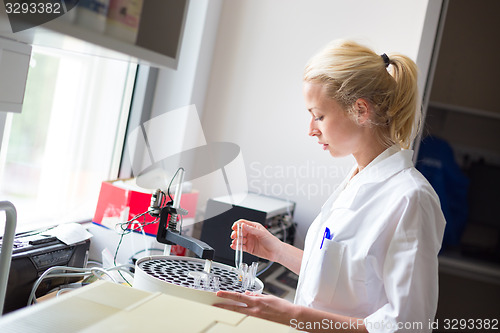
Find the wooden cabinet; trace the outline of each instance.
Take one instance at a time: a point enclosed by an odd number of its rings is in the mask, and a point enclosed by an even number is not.
[[[77,11],[75,20],[71,21],[66,17],[71,11],[58,18],[36,27],[15,33],[10,28],[9,21],[2,4],[0,8],[0,35],[12,39],[29,44],[52,47],[84,54],[88,54],[147,64],[156,67],[176,68],[178,60],[188,8],[189,0],[144,0],[139,25],[136,42],[131,43],[88,28],[78,23],[78,6],[73,10]]]

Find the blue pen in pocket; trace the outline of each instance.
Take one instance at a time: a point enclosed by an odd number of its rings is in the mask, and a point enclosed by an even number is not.
[[[332,239],[334,234],[329,231],[331,230],[327,227],[326,226],[325,230],[320,247],[321,250],[325,239],[331,240]]]

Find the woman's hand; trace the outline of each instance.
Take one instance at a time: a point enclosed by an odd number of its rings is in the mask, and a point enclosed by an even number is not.
[[[222,298],[242,303],[242,305],[224,304],[214,304],[214,306],[241,313],[246,315],[253,316],[283,324],[295,328],[306,327],[305,324],[320,323],[319,327],[315,325],[307,332],[330,332],[334,330],[341,332],[368,332],[365,326],[362,318],[349,317],[312,308],[296,305],[280,298],[270,295],[255,294],[248,291],[241,293],[225,291],[219,291],[215,294]]]
[[[242,293],[226,291],[217,291],[216,296],[245,304],[247,306],[218,303],[220,304],[214,304],[214,306],[238,312],[243,314],[261,318],[288,325],[295,314],[297,306],[287,301],[272,295],[268,295],[256,294],[249,291]]]
[[[236,241],[238,224],[242,224],[243,244],[242,249],[246,252],[259,257],[275,262],[279,262],[281,250],[284,243],[275,236],[270,233],[262,224],[241,219],[233,223],[231,236],[232,242],[230,246],[233,250],[236,250]]]

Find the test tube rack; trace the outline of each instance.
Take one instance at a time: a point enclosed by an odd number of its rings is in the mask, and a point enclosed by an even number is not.
[[[136,263],[133,287],[139,289],[154,292],[158,291],[208,304],[225,303],[224,299],[220,298],[215,295],[216,291],[220,290],[242,292],[248,290],[254,293],[262,293],[265,285],[256,277],[254,285],[247,288],[243,288],[243,281],[240,280],[238,272],[235,268],[221,263],[213,262],[210,277],[217,277],[218,282],[215,289],[212,283],[198,284],[199,281],[195,281],[197,275],[192,272],[204,274],[205,260],[197,258],[177,256],[151,256],[139,259]]]

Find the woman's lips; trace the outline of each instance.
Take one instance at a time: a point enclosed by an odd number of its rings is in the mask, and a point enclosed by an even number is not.
[[[328,148],[328,144],[326,144],[319,142],[319,144],[323,146],[323,148],[322,146],[323,150],[327,150]]]

